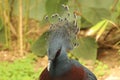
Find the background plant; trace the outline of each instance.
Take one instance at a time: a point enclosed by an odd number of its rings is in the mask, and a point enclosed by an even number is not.
[[[35,64],[35,59],[36,59],[35,55],[31,54],[22,59],[18,59],[12,62],[4,61],[5,62],[0,62],[0,80],[10,80],[8,79],[13,80],[17,80],[15,79],[20,80],[37,80],[39,76],[40,72],[41,74],[42,68],[38,68],[40,69],[37,71],[35,71],[34,62]]]

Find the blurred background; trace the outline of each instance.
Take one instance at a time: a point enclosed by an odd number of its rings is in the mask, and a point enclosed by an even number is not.
[[[49,32],[49,25],[52,23],[56,23],[57,21],[50,18],[46,23],[45,18],[46,16],[50,17],[54,14],[57,13],[62,17],[64,18],[67,12],[63,9],[62,5],[68,5],[69,7],[69,14],[73,15],[74,12],[77,16],[77,23],[80,29],[80,30],[77,35],[78,39],[77,40],[78,46],[68,53],[69,58],[75,59],[87,67],[94,73],[95,73],[98,79],[99,80],[120,80],[120,25],[120,1],[118,0],[64,0],[0,0],[0,80],[37,80],[41,72],[47,65],[47,40]],[[73,18],[71,15],[70,20],[73,20]]]

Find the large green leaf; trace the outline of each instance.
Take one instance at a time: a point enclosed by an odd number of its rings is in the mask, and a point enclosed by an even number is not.
[[[77,5],[76,11],[77,9],[81,15],[82,12],[81,24],[83,28],[86,27],[84,28],[89,27],[90,27],[90,26],[95,24],[103,19],[110,19],[111,18],[111,14],[110,9],[113,4],[114,0],[104,0],[106,1],[98,0],[78,0],[74,1],[76,3],[70,3],[73,4],[75,7]]]
[[[112,5],[114,1],[115,0],[103,0],[105,1],[101,0],[78,0],[83,7],[90,7],[99,8],[110,9],[110,8]]]
[[[37,55],[42,57],[46,55],[47,51],[47,41],[49,32],[48,31],[44,33],[43,34],[43,35],[38,38],[33,44],[31,48],[32,52],[36,54]]]
[[[81,28],[88,28],[92,26],[92,25],[93,24],[88,21],[83,17],[81,19],[81,26],[82,24]]]
[[[112,15],[111,16],[111,20],[117,24],[120,24],[120,0],[118,0],[118,2],[117,3],[115,7],[113,7]],[[117,0],[114,0],[116,1],[117,1]]]
[[[95,25],[90,28],[86,35],[89,35],[87,36],[91,35],[95,35],[101,28],[105,23],[107,20],[103,20],[101,21]]]
[[[54,18],[50,17],[54,14],[59,14],[61,16],[64,14],[65,10],[63,6],[61,5],[66,4],[67,4],[68,0],[46,0],[45,7],[45,11],[46,9],[45,16],[44,14],[43,19],[41,23],[43,24],[46,23],[45,17],[48,16],[48,22],[51,23],[56,23],[57,22],[59,17]]]
[[[65,4],[69,1],[67,0],[47,0],[46,3],[46,10],[48,15],[52,15],[54,13],[59,13],[59,14],[63,12],[64,10],[62,6],[62,4]]]
[[[23,7],[23,15],[24,17],[28,16],[30,16],[28,17],[36,20],[42,21],[43,19],[46,15],[50,15],[54,13],[61,13],[63,11],[62,4],[65,4],[69,1],[67,0],[23,0],[23,5],[22,3]],[[19,0],[15,0],[14,3],[14,7],[13,14],[18,16],[19,14]]]
[[[96,44],[95,39],[88,37],[84,38],[80,38],[78,41],[79,46],[77,46],[77,47],[72,50],[74,51],[71,51],[74,56],[78,58],[82,58],[87,59],[96,60],[97,54],[97,42]]]
[[[25,17],[30,16],[28,17],[36,20],[42,20],[43,17],[46,13],[45,6],[46,0],[22,0],[23,4],[22,2],[23,7],[22,5],[23,9],[23,16]],[[19,0],[14,0],[13,10],[13,14],[17,16],[19,15]]]
[[[95,24],[103,19],[110,19],[110,12],[107,10],[103,8],[87,8],[85,9],[84,7],[83,13],[83,17],[89,22],[94,25]]]

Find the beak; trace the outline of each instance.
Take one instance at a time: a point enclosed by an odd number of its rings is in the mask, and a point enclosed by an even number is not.
[[[51,66],[52,62],[52,60],[50,60],[49,59],[48,64],[47,70],[50,71]]]

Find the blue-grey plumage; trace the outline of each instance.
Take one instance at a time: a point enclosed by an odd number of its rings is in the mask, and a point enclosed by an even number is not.
[[[40,80],[97,80],[94,74],[88,69],[75,60],[68,59],[67,52],[68,50],[72,50],[74,46],[73,45],[72,40],[75,39],[76,35],[77,26],[78,25],[74,24],[74,20],[73,22],[63,21],[64,22],[59,22],[56,24],[52,25],[52,28],[51,28],[49,37],[48,42],[48,58],[49,62],[48,69],[44,69],[44,70],[41,75],[40,78]]]
[[[55,25],[52,27],[55,27],[50,30],[50,33],[48,41],[48,54],[49,58],[52,58],[50,59],[54,58],[57,51],[58,50],[62,47],[64,47],[66,51],[72,50],[73,48],[72,39],[75,39],[75,33],[74,33],[76,28],[77,27],[71,24],[73,23],[65,21],[63,22],[59,22],[61,23],[53,24]],[[53,54],[50,54],[51,53]]]
[[[60,52],[60,55],[57,51],[57,54],[59,54],[57,57],[56,56],[54,60],[53,58],[49,71],[50,69],[49,73],[50,71],[51,76],[58,76],[63,74],[69,70],[72,66],[72,65],[67,56],[66,52],[64,48],[62,48]],[[50,59],[49,61],[51,61]]]
[[[85,67],[75,60],[68,59],[67,54],[65,50],[65,48],[61,48],[60,51],[59,51],[55,54],[59,54],[59,55],[54,57],[56,58],[50,62],[53,62],[51,63],[51,67],[50,67],[49,71],[45,69],[42,73],[40,77],[40,80],[97,80],[97,79],[93,73]]]

